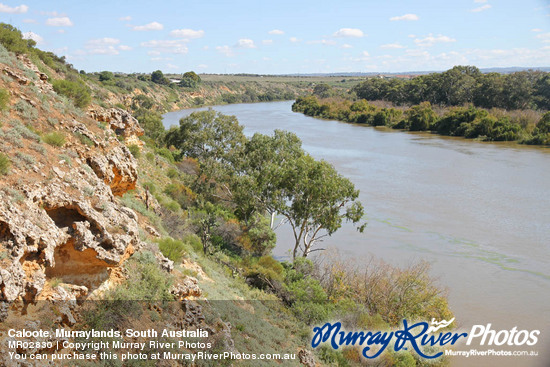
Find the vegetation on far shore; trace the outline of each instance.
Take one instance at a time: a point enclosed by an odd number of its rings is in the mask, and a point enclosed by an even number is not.
[[[516,141],[524,144],[543,145],[550,144],[550,90],[550,74],[537,71],[526,71],[503,75],[495,73],[483,74],[476,68],[471,66],[458,66],[445,72],[419,76],[408,80],[370,78],[352,88],[349,93],[337,90],[325,84],[318,84],[311,95],[298,98],[292,107],[294,112],[301,112],[309,116],[331,119],[374,126],[384,126],[412,131],[432,131],[443,135],[458,136],[486,141]]]

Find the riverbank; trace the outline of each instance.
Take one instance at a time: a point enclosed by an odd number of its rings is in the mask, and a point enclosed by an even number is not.
[[[467,107],[435,108],[427,101],[409,108],[403,107],[395,107],[388,103],[383,107],[365,100],[354,101],[343,98],[321,98],[311,95],[306,97],[299,97],[292,106],[292,110],[310,116],[372,126],[385,126],[395,129],[410,131],[426,131],[448,136],[462,137],[482,141],[515,141],[522,144],[535,145],[550,145],[550,112],[544,114],[534,111],[509,111],[493,109],[488,110],[471,106]]]

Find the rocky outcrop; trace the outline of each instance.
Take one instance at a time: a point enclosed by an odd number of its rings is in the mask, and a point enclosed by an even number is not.
[[[136,118],[133,117],[130,113],[123,109],[119,108],[112,108],[106,109],[98,106],[94,106],[88,110],[88,115],[96,121],[107,123],[112,130],[118,135],[125,137],[127,139],[132,137],[136,138],[143,135],[144,131],[139,124]],[[138,139],[141,144],[144,144]]]
[[[103,155],[89,155],[87,159],[87,163],[94,171],[111,189],[113,194],[117,196],[121,196],[128,191],[135,188],[138,177],[137,165],[130,151],[125,146],[119,145],[114,147]]]
[[[172,287],[171,292],[175,297],[178,300],[190,299],[194,299],[202,295],[202,290],[199,288],[197,279],[189,276],[186,276],[184,280],[177,284]]]
[[[74,163],[80,163],[79,167],[52,167],[53,175],[48,182],[39,182],[21,188],[25,196],[24,201],[18,205],[13,205],[13,200],[4,191],[0,191],[0,246],[5,252],[0,271],[0,300],[11,302],[19,298],[29,301],[41,298],[46,282],[53,280],[66,284],[70,298],[89,296],[109,280],[111,269],[117,267],[132,254],[135,248],[140,246],[137,216],[132,210],[119,206],[112,193],[122,192],[137,181],[137,171],[134,160],[128,161],[125,147],[114,147],[105,165],[112,173],[107,182],[112,185],[107,187],[104,177],[96,174],[77,158]],[[124,175],[133,179],[121,185]],[[122,158],[115,155],[121,152]]]
[[[41,92],[45,93],[49,92],[53,92],[53,87],[48,81],[48,76],[44,73],[40,71],[36,65],[34,65],[26,55],[18,55],[17,57],[19,61],[21,61],[26,68],[30,70],[36,74],[37,78],[33,80],[34,84]]]
[[[21,85],[28,85],[30,84],[32,80],[19,71],[13,68],[6,65],[2,65],[1,67],[4,74],[10,77],[16,81]]]

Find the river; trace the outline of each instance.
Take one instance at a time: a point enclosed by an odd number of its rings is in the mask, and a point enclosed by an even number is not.
[[[368,226],[362,235],[349,224],[322,243],[323,247],[336,248],[344,256],[356,259],[368,259],[371,255],[400,266],[427,259],[432,265],[431,272],[448,291],[449,302],[459,324],[469,331],[471,325],[493,323],[492,329],[540,329],[543,337],[535,348],[541,355],[549,348],[550,316],[550,149],[502,143],[487,143],[423,133],[411,133],[311,118],[291,111],[291,102],[215,106],[216,111],[237,116],[247,136],[257,132],[269,135],[276,129],[292,131],[302,138],[304,149],[315,157],[332,163],[340,173],[352,180],[361,193],[360,198],[366,209]],[[277,246],[273,253],[279,257],[289,256],[289,231],[279,230]],[[165,114],[164,126],[178,125],[179,119],[195,110],[185,110]],[[486,365],[518,365],[513,358],[485,359]],[[547,365],[550,357],[539,357],[524,361],[527,365]]]

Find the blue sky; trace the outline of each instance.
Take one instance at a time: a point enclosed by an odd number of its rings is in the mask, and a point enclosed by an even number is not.
[[[76,68],[92,71],[150,72],[157,69],[177,73],[192,70],[201,73],[261,73],[266,74],[340,72],[387,72],[444,70],[456,65],[474,65],[479,67],[550,66],[550,1],[534,0],[464,0],[450,1],[436,0],[417,1],[405,0],[273,1],[249,0],[217,1],[89,1],[0,0],[0,21],[12,24],[37,41],[40,48],[64,55]]]

